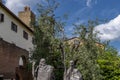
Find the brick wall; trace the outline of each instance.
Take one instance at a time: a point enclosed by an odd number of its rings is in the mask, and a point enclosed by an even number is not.
[[[19,62],[19,58],[24,55],[26,58],[27,60],[28,56],[28,51],[25,50],[18,47],[14,44],[9,43],[0,38],[0,75],[4,75],[5,78],[12,78],[13,77],[14,79],[15,75],[15,68],[18,67]]]

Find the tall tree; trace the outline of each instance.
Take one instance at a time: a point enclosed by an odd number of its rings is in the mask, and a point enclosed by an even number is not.
[[[63,74],[63,69],[60,67],[64,64],[62,64],[61,55],[59,48],[60,40],[58,39],[58,35],[59,37],[61,30],[62,32],[63,24],[60,20],[57,19],[55,14],[54,13],[54,12],[58,6],[58,3],[53,0],[46,0],[45,4],[39,4],[38,6],[38,10],[40,14],[35,27],[34,28],[35,32],[34,30],[34,51],[32,52],[33,56],[32,54],[32,59],[36,60],[37,61],[36,65],[38,65],[38,63],[41,58],[45,58],[47,63],[53,66],[54,66],[55,70],[55,75],[56,77],[57,75],[56,80],[61,80],[61,78]]]
[[[93,21],[89,21],[88,24],[89,25],[74,25],[76,26],[75,31],[76,34],[79,35],[78,39],[80,40],[77,42],[73,42],[75,43],[71,46],[73,47],[69,47],[69,45],[67,46],[68,43],[65,44],[66,46],[64,50],[65,50],[65,57],[66,67],[68,67],[68,63],[70,60],[74,60],[75,61],[75,65],[81,72],[84,80],[100,80],[102,79],[101,72],[100,68],[97,62],[98,56],[100,53],[100,47],[96,44],[98,44],[99,40],[96,36],[96,33],[94,33],[94,29],[95,23]]]

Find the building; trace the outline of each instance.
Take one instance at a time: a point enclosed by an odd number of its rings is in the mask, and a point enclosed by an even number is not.
[[[14,79],[16,75],[15,74],[15,69],[19,64],[19,59],[22,58],[24,63],[27,61],[29,54],[30,50],[33,49],[33,42],[32,44],[33,40],[32,40],[33,38],[33,29],[31,28],[32,24],[30,24],[35,22],[35,17],[34,13],[30,10],[30,8],[26,6],[24,9],[24,11],[19,12],[19,17],[18,17],[12,12],[3,4],[2,3],[1,1],[0,3],[0,75],[4,76],[4,78],[9,79]]]
[[[24,6],[24,11],[20,11],[18,14],[18,16],[25,24],[26,22],[26,25],[30,27],[32,30],[33,25],[35,22],[35,15],[30,9],[30,7],[26,6],[25,8]]]
[[[74,47],[78,45],[84,45],[85,42],[81,40],[79,39],[81,38],[75,37],[68,39],[65,41],[70,47]],[[102,49],[104,50],[105,47],[104,46],[102,43],[97,42],[95,43],[96,45],[97,46]]]

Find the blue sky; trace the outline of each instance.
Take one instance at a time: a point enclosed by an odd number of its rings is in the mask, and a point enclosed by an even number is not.
[[[101,20],[107,20],[107,22],[105,23],[103,23],[97,26],[95,30],[97,30],[101,32],[101,34],[99,35],[102,40],[111,40],[111,45],[112,45],[117,48],[120,53],[120,0],[55,0],[57,1],[61,4],[60,5],[56,11],[57,12],[55,12],[57,16],[61,16],[65,14],[68,14],[68,19],[66,23],[66,27],[65,29],[68,37],[72,37],[71,32],[72,34],[73,28],[74,28],[72,24],[74,23],[78,24],[87,23],[88,20],[95,20],[97,18]],[[23,9],[23,7],[27,5],[28,6],[30,6],[34,13],[37,14],[36,9],[36,4],[39,3],[44,3],[44,0],[5,0],[6,3],[5,4],[7,7],[17,15],[18,11],[24,10]],[[79,20],[76,19],[80,18],[79,19]]]

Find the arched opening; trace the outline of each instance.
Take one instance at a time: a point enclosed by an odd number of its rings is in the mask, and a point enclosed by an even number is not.
[[[20,55],[19,62],[19,66],[25,67],[27,63],[26,57],[23,55],[21,57]]]
[[[28,74],[27,69],[27,58],[23,55],[19,57],[19,64],[17,68],[16,66],[16,74],[15,77],[16,75],[16,80],[29,80],[27,78]]]

